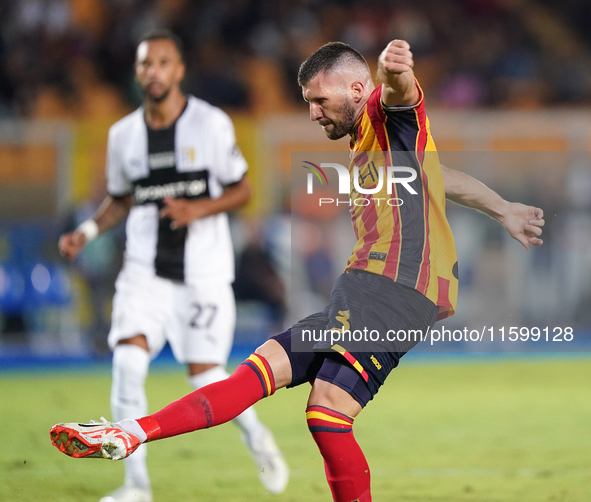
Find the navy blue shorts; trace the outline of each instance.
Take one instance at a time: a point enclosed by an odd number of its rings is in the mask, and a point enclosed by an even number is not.
[[[436,320],[438,309],[436,305],[416,290],[406,287],[380,275],[354,270],[339,277],[333,286],[329,305],[322,310],[309,316],[295,324],[291,329],[272,338],[278,341],[287,352],[292,368],[292,383],[287,387],[293,387],[318,378],[334,384],[348,392],[364,407],[377,393],[389,374],[398,364],[401,357],[424,338]]]
[[[288,355],[292,369],[292,382],[286,387],[291,388],[307,382],[313,382],[316,378],[336,385],[347,392],[363,407],[373,398],[366,383],[352,365],[335,352],[291,352],[292,334],[291,329],[271,338],[280,343]]]

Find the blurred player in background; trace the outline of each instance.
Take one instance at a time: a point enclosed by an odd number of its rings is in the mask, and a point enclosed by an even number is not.
[[[228,377],[225,368],[233,340],[236,312],[231,284],[234,279],[234,260],[226,212],[245,204],[251,196],[251,187],[246,176],[247,165],[237,146],[232,122],[224,112],[197,98],[183,95],[180,85],[185,73],[181,44],[176,36],[167,30],[157,30],[144,35],[137,48],[135,74],[144,96],[143,106],[113,125],[109,132],[107,168],[108,196],[94,217],[60,238],[59,247],[63,255],[73,260],[96,236],[110,229],[127,216],[125,262],[116,282],[111,328],[108,340],[113,351],[112,414],[115,420],[138,418],[148,413],[144,385],[151,359],[157,356],[168,340],[177,360],[188,365],[190,383],[195,390]],[[269,492],[280,493],[285,489],[288,479],[288,469],[271,433],[259,420],[254,409],[249,408],[234,418],[259,469],[261,481]],[[143,447],[135,456],[126,460],[124,486],[100,501],[105,502],[151,502],[152,496],[146,462],[146,451]]]
[[[52,442],[62,451],[74,457],[122,458],[134,452],[139,444],[221,424],[231,419],[257,401],[274,393],[276,389],[313,382],[306,410],[307,424],[324,460],[326,476],[335,502],[371,502],[370,469],[352,431],[354,419],[375,395],[408,349],[384,339],[385,330],[420,330],[425,334],[435,321],[454,314],[457,294],[457,263],[454,240],[445,215],[445,197],[483,211],[500,221],[512,236],[528,249],[530,245],[539,245],[543,215],[541,209],[508,202],[471,177],[440,167],[429,129],[422,92],[414,78],[412,53],[407,43],[397,39],[387,46],[379,58],[378,77],[381,84],[375,88],[366,60],[350,46],[336,42],[321,47],[301,65],[298,80],[310,109],[310,119],[319,123],[330,140],[351,135],[351,159],[359,169],[359,179],[370,190],[368,154],[381,154],[411,163],[417,175],[410,184],[417,193],[397,207],[376,203],[376,197],[367,197],[368,203],[351,206],[352,222],[358,239],[345,271],[334,283],[329,306],[262,344],[227,380],[207,386],[177,401],[153,415],[116,424],[58,424],[51,429]],[[308,339],[306,349],[301,351],[301,336],[303,329],[333,332],[376,330],[383,336],[362,350],[350,338],[333,345]],[[362,197],[351,182],[351,199]],[[385,186],[379,194],[387,198]]]

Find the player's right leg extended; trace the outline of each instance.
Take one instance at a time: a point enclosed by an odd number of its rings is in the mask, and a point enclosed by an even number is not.
[[[93,424],[63,423],[55,425],[50,432],[52,443],[65,454],[77,458],[85,457],[118,459],[127,457],[136,450],[141,443],[174,436],[222,424],[234,418],[261,399],[273,394],[277,388],[286,387],[291,381],[291,367],[289,359],[283,347],[276,340],[269,340],[239,366],[229,378],[206,386],[174,402],[155,414],[135,420],[123,420],[115,424],[108,423],[104,426]],[[122,435],[130,436],[133,440],[128,443],[124,441],[115,440]],[[113,441],[118,448],[113,448]]]

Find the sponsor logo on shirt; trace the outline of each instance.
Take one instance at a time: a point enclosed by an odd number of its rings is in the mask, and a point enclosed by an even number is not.
[[[140,204],[158,201],[166,197],[178,198],[182,197],[189,198],[195,198],[207,192],[207,179],[198,179],[190,181],[181,181],[157,185],[152,185],[144,187],[135,185],[134,197],[136,204]]]

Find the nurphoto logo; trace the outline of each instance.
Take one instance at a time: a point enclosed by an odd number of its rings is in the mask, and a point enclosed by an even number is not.
[[[338,178],[338,194],[350,194],[352,190],[362,195],[373,195],[382,192],[385,184],[387,194],[391,196],[394,192],[394,185],[398,185],[404,188],[412,195],[416,195],[417,191],[410,184],[417,179],[417,171],[409,166],[376,166],[374,162],[368,163],[365,177],[359,171],[359,166],[354,165],[352,174],[345,165],[334,163],[322,163],[318,165],[308,161],[303,161],[305,165],[301,166],[310,171],[307,175],[307,194],[313,194],[314,176],[318,179],[321,185],[328,184],[328,179],[323,169],[332,168],[336,170]],[[339,204],[369,205],[369,199],[364,198],[353,201],[341,201],[326,197],[319,199],[319,205],[334,203]],[[391,206],[399,206],[403,204],[403,200],[398,198],[388,199],[383,198],[373,199],[379,204],[384,199]],[[397,189],[396,193],[400,195]]]

